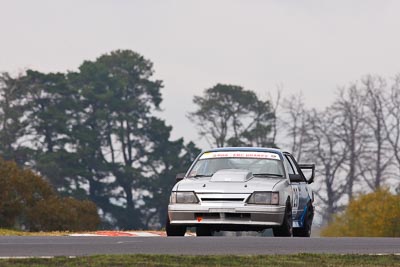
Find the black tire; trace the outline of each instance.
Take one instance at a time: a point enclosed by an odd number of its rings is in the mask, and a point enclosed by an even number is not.
[[[292,228],[293,223],[292,214],[292,210],[291,205],[289,199],[286,205],[285,213],[284,217],[283,222],[281,226],[275,227],[273,228],[273,232],[274,236],[279,237],[291,237],[293,233],[293,226]]]
[[[197,226],[196,229],[196,236],[212,236],[213,234],[213,232],[211,228],[205,225],[200,225],[202,226]]]
[[[170,222],[169,218],[167,215],[166,226],[166,232],[167,236],[184,236],[186,232],[186,226],[178,225],[171,225]]]
[[[314,212],[312,204],[309,202],[307,205],[307,212],[305,216],[304,221],[303,227],[299,228],[294,228],[293,231],[293,236],[300,237],[310,237],[311,235],[312,222],[313,220]]]

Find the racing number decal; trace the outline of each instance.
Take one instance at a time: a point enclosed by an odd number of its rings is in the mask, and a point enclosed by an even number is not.
[[[292,186],[293,192],[293,208],[298,208],[299,202],[299,190],[298,186],[294,186],[294,185]]]

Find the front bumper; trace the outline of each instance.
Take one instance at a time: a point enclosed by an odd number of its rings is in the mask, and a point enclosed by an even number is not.
[[[205,224],[210,225],[226,225],[259,226],[278,226],[282,224],[285,212],[285,206],[267,205],[255,205],[223,203],[216,204],[216,203],[203,203],[199,204],[170,204],[168,207],[168,213],[171,224],[179,225],[194,226]]]

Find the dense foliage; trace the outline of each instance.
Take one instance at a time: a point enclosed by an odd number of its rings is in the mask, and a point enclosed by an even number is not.
[[[152,227],[161,227],[165,222],[169,193],[175,181],[176,173],[184,171],[199,152],[193,143],[184,143],[183,139],[170,140],[171,127],[152,113],[160,108],[162,81],[151,79],[153,72],[153,66],[151,62],[135,52],[128,50],[119,50],[101,56],[94,61],[84,61],[77,72],[61,73],[43,73],[29,69],[19,77],[14,78],[6,73],[0,75],[0,91],[2,95],[0,99],[0,153],[7,159],[13,160],[22,166],[26,165],[45,177],[61,194],[79,199],[88,199],[96,203],[102,217],[103,226],[124,229],[136,229]],[[59,208],[43,204],[49,210]]]
[[[97,228],[100,222],[96,207],[94,203],[86,200],[81,201],[67,197],[59,197],[45,180],[31,171],[20,169],[15,163],[5,161],[0,158],[0,227],[15,228],[20,228],[32,231],[45,231],[68,230],[72,231],[93,230]]]
[[[378,191],[360,196],[350,202],[344,212],[335,216],[333,220],[321,233],[321,235],[326,236],[379,237],[400,237],[400,195],[393,195],[386,189],[380,189]]]

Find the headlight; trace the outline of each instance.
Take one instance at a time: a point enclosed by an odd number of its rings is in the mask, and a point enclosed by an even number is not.
[[[278,205],[279,203],[279,192],[254,192],[249,198],[247,201],[248,204],[254,204],[273,205]]]
[[[170,204],[181,203],[194,204],[199,202],[199,201],[194,192],[172,192],[170,199]]]

